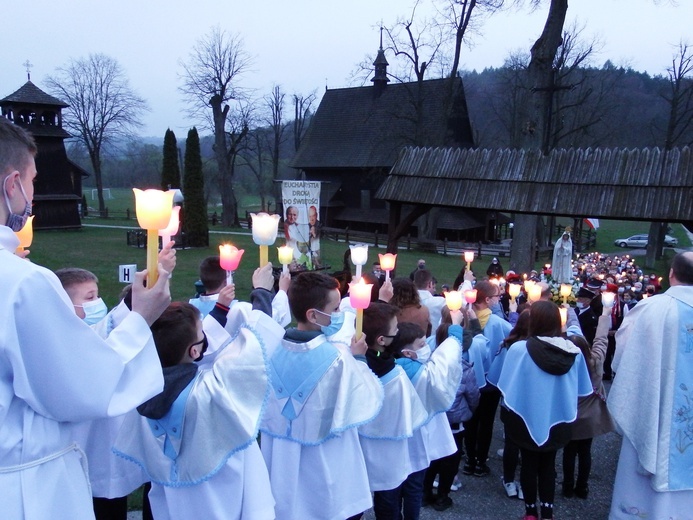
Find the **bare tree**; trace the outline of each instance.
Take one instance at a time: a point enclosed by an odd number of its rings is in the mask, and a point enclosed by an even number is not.
[[[237,201],[234,189],[235,164],[242,142],[248,132],[248,121],[250,106],[248,94],[239,84],[241,76],[248,71],[252,61],[243,48],[243,41],[239,35],[230,35],[216,26],[205,36],[198,40],[191,52],[187,62],[180,62],[183,69],[181,92],[188,98],[190,114],[204,119],[213,130],[214,136],[213,149],[218,167],[222,205],[222,223],[227,226],[239,224]]]
[[[57,69],[55,75],[47,77],[46,84],[53,94],[70,105],[66,112],[65,125],[86,147],[94,173],[98,197],[100,214],[105,215],[106,209],[103,194],[102,163],[101,154],[105,144],[117,137],[129,136],[132,130],[141,126],[141,116],[148,108],[145,100],[137,95],[131,88],[124,72],[115,59],[103,54],[92,54],[87,57],[70,61],[66,66]]]
[[[272,180],[278,179],[279,162],[279,158],[281,146],[285,141],[286,124],[284,120],[285,93],[281,91],[281,86],[275,85],[270,94],[264,97],[264,101],[266,106],[268,115],[267,120],[270,132],[270,137],[269,148],[271,157],[272,171]]]
[[[317,100],[317,93],[314,91],[305,96],[301,94],[293,94],[294,115],[293,128],[294,149],[296,152],[299,148],[306,129],[306,125],[311,112],[312,105]]]
[[[522,107],[520,122],[521,130],[520,147],[526,149],[540,149],[547,153],[549,144],[547,137],[550,113],[549,108],[552,102],[554,79],[554,62],[557,51],[563,42],[562,35],[568,7],[568,0],[551,0],[547,17],[543,31],[531,49],[531,57],[528,69],[528,83],[532,86]],[[518,272],[528,272],[534,264],[536,251],[537,229],[539,222],[538,215],[519,214],[515,216],[510,265],[512,269]]]
[[[693,56],[688,45],[682,41],[678,44],[678,52],[672,59],[671,66],[667,68],[668,89],[661,94],[669,107],[669,115],[664,138],[664,148],[665,154],[678,144],[689,145],[693,142],[693,135],[691,131],[693,122]],[[651,222],[649,231],[645,265],[650,268],[654,268],[655,260],[662,257],[664,244],[668,224],[664,222]],[[666,161],[662,161],[663,167]]]

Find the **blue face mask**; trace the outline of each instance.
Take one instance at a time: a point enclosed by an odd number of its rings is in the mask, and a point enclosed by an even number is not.
[[[330,324],[326,326],[320,325],[321,330],[325,336],[331,336],[337,333],[341,328],[343,324],[345,319],[344,312],[336,311],[330,314]],[[328,316],[328,314],[321,311],[315,309],[316,312],[323,315]]]
[[[75,306],[82,308],[85,314],[84,321],[89,325],[93,325],[99,322],[106,317],[108,311],[105,303],[100,297],[94,300],[85,302],[80,306]]]
[[[32,211],[32,206],[21,183],[20,184],[20,189],[25,201],[25,208],[23,214],[17,214],[12,212],[10,202],[6,188],[6,182],[9,176],[4,179],[3,187],[4,197],[9,213],[6,224],[12,231],[17,232],[23,228]]]

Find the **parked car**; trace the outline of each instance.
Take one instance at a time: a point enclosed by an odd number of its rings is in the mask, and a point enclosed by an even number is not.
[[[648,234],[639,234],[626,238],[620,239],[616,239],[614,242],[615,245],[623,248],[628,247],[646,247],[648,243]],[[676,238],[666,234],[664,241],[664,245],[667,247],[673,247],[677,245],[678,241]]]

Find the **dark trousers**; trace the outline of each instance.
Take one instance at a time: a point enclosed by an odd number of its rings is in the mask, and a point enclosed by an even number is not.
[[[520,450],[519,446],[510,439],[506,432],[504,443],[503,460],[503,479],[504,483],[514,482],[516,470],[518,465]]]
[[[104,498],[93,498],[93,506],[96,520],[127,520],[127,497],[128,496],[110,499]]]
[[[575,481],[575,487],[582,490],[587,488],[591,467],[591,451],[592,439],[571,440],[564,448],[563,455],[563,483],[564,489],[572,489]],[[577,481],[574,480],[575,470],[575,463],[576,457],[578,462]]]
[[[142,520],[153,520],[153,515],[151,509],[150,500],[149,502],[148,494],[151,489],[151,482],[146,482],[143,487],[143,503]]]
[[[373,505],[376,520],[419,520],[421,506],[423,493],[423,485],[426,469],[410,474],[404,482],[396,488],[391,490],[374,492]]]
[[[479,404],[471,419],[463,423],[465,431],[464,441],[468,459],[470,464],[485,464],[488,456],[493,433],[493,427],[496,411],[500,400],[501,394],[499,390],[491,385],[486,385],[491,388],[481,392]]]
[[[555,495],[555,465],[556,451],[539,452],[521,448],[522,463],[521,468],[521,484],[524,495],[526,514],[531,515],[537,515],[536,501],[538,492],[539,499],[541,503],[541,518],[553,518],[553,507]]]
[[[439,475],[438,496],[447,496],[450,492],[454,479],[458,472],[461,459],[464,436],[464,432],[458,432],[453,435],[457,448],[456,452],[448,456],[432,461],[426,473],[423,485],[424,495],[432,496],[433,483],[437,474]]]

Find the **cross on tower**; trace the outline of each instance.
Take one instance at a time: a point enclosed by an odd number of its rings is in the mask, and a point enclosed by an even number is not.
[[[27,78],[30,82],[30,69],[33,68],[33,63],[32,65],[28,59],[21,65],[24,65],[27,71]]]

